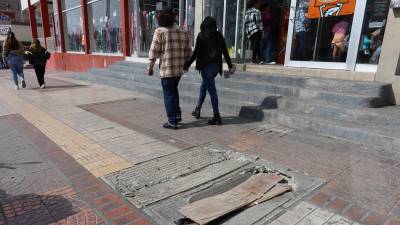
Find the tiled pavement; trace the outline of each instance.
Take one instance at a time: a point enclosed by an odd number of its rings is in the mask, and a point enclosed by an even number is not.
[[[141,213],[134,208],[96,177],[102,176],[129,167],[138,163],[196,146],[212,142],[225,145],[242,152],[255,155],[325,179],[327,183],[322,189],[291,210],[275,220],[272,224],[376,224],[395,225],[400,223],[400,157],[395,154],[329,139],[310,139],[308,135],[284,134],[269,132],[259,132],[259,124],[233,117],[225,118],[226,125],[219,127],[210,127],[205,125],[205,121],[192,121],[186,111],[183,129],[176,131],[163,130],[159,128],[164,118],[162,104],[137,93],[128,92],[109,87],[94,85],[87,86],[83,83],[66,78],[63,73],[49,72],[48,89],[44,91],[32,88],[15,92],[8,77],[8,71],[2,71],[0,77],[0,141],[1,145],[0,160],[0,201],[1,205],[0,224],[46,224],[50,223],[67,224],[78,224],[81,220],[88,224],[149,224]],[[31,71],[27,71],[28,86],[35,85]],[[17,221],[28,220],[27,223]]]

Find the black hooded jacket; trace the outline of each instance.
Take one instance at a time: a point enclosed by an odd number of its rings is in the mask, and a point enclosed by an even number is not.
[[[201,31],[197,37],[195,49],[191,58],[185,65],[185,70],[187,70],[196,59],[196,70],[202,70],[205,66],[209,64],[214,63],[218,64],[220,68],[218,73],[222,74],[222,55],[227,63],[229,68],[232,68],[232,64],[231,59],[229,55],[223,35],[219,32],[215,32],[211,37],[208,37]]]

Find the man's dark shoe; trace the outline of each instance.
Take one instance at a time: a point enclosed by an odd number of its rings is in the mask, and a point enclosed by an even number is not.
[[[215,113],[213,118],[208,121],[208,124],[211,125],[222,125],[222,120],[219,113]]]
[[[23,79],[22,82],[22,88],[26,88],[26,83]]]
[[[178,123],[182,122],[182,117],[181,116],[177,116],[176,119],[177,124]]]
[[[163,127],[167,129],[171,129],[175,130],[178,129],[178,126],[170,123],[168,122],[164,124]]]
[[[193,112],[192,111],[192,116],[196,118],[196,119],[200,119],[201,115],[200,116],[201,113],[199,108],[197,106]]]

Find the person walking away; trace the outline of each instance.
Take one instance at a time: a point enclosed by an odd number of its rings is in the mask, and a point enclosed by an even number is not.
[[[209,92],[214,114],[213,118],[207,122],[211,125],[221,125],[222,121],[220,116],[217,90],[215,83],[215,78],[219,72],[222,76],[222,55],[223,55],[231,73],[232,73],[234,69],[227,49],[225,40],[222,34],[217,31],[217,27],[216,20],[211,17],[206,17],[200,27],[201,32],[199,34],[196,40],[196,44],[195,49],[191,58],[185,65],[185,70],[188,70],[191,64],[196,60],[196,69],[200,71],[202,78],[199,97],[197,105],[195,109],[191,114],[198,119],[200,118],[200,111],[205,100],[207,91]]]
[[[29,60],[29,62],[34,68],[40,88],[43,89],[45,88],[45,80],[44,80],[46,64],[51,55],[43,46],[42,48],[40,41],[37,39],[33,39],[33,40],[29,49],[27,53]]]
[[[307,33],[309,29],[310,21],[307,17],[308,4],[308,0],[303,0],[303,2],[299,3],[299,5],[296,11],[295,20],[295,37],[296,39],[294,53],[294,58],[297,60],[304,60],[307,58],[305,57],[307,50]]]
[[[12,76],[15,86],[15,90],[19,90],[19,82],[18,77],[20,78],[21,82],[22,88],[26,88],[26,84],[23,71],[23,67],[24,61],[23,62],[24,51],[21,44],[20,43],[16,38],[14,33],[13,32],[9,32],[6,39],[3,47],[3,51],[2,56],[4,60],[8,65],[12,72]]]
[[[272,51],[273,45],[272,47],[273,42],[272,37],[273,33],[274,21],[270,6],[269,5],[265,5],[262,13],[263,33],[263,42],[262,40],[263,48],[262,46],[263,52],[263,56],[266,63],[271,65],[276,64],[276,62],[272,60]]]
[[[245,16],[245,24],[247,37],[248,37],[251,43],[252,55],[252,63],[257,64],[262,64],[264,59],[263,58],[261,52],[261,47],[260,47],[262,36],[263,26],[262,22],[261,13],[256,7],[256,6],[258,2],[257,0],[247,0],[247,10]]]
[[[175,26],[175,16],[171,8],[167,7],[160,11],[157,17],[158,23],[160,27],[155,30],[149,53],[149,61],[147,71],[148,76],[153,76],[153,69],[157,58],[160,58],[160,73],[161,83],[163,91],[164,101],[168,122],[163,125],[164,128],[171,129],[178,129],[178,123],[182,120],[181,111],[179,104],[179,96],[178,87],[181,77],[184,73],[184,64],[188,61],[191,56],[192,52],[189,36],[187,32]]]

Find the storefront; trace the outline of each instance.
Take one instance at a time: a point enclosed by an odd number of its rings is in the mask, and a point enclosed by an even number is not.
[[[347,70],[354,71],[376,72],[390,3],[388,0],[287,0],[260,0],[260,10],[267,8],[273,13],[272,29],[273,57],[275,61],[290,67],[300,67]],[[219,28],[226,38],[231,55],[238,62],[249,62],[250,57],[249,42],[243,30],[244,25],[245,1],[239,0],[203,0],[203,9],[201,17],[212,16],[216,18]]]
[[[216,18],[219,30],[224,34],[231,57],[238,63],[246,63],[250,61],[251,54],[249,41],[245,33],[244,24],[244,17],[246,9],[245,0],[108,0],[53,0],[52,4],[48,4],[49,8],[48,18],[51,25],[51,42],[47,36],[47,42],[53,44],[55,51],[60,53],[60,58],[54,62],[54,68],[61,68],[58,64],[62,63],[61,69],[74,70],[83,70],[93,67],[103,67],[118,60],[129,58],[145,58],[148,53],[154,31],[157,27],[155,11],[162,5],[170,5],[177,14],[176,20],[178,25],[187,29],[191,34],[193,45],[203,17],[210,16]],[[263,11],[268,10],[272,15],[273,19],[270,27],[272,47],[271,55],[274,61],[284,66],[372,72],[376,72],[389,8],[390,0],[260,0],[259,8]],[[39,0],[41,8],[46,0]]]
[[[331,69],[337,69],[376,72],[382,44],[390,2],[387,0],[329,0],[320,1],[299,0],[291,2],[291,8],[289,26],[289,32],[286,53],[285,65],[293,67],[305,67]]]

